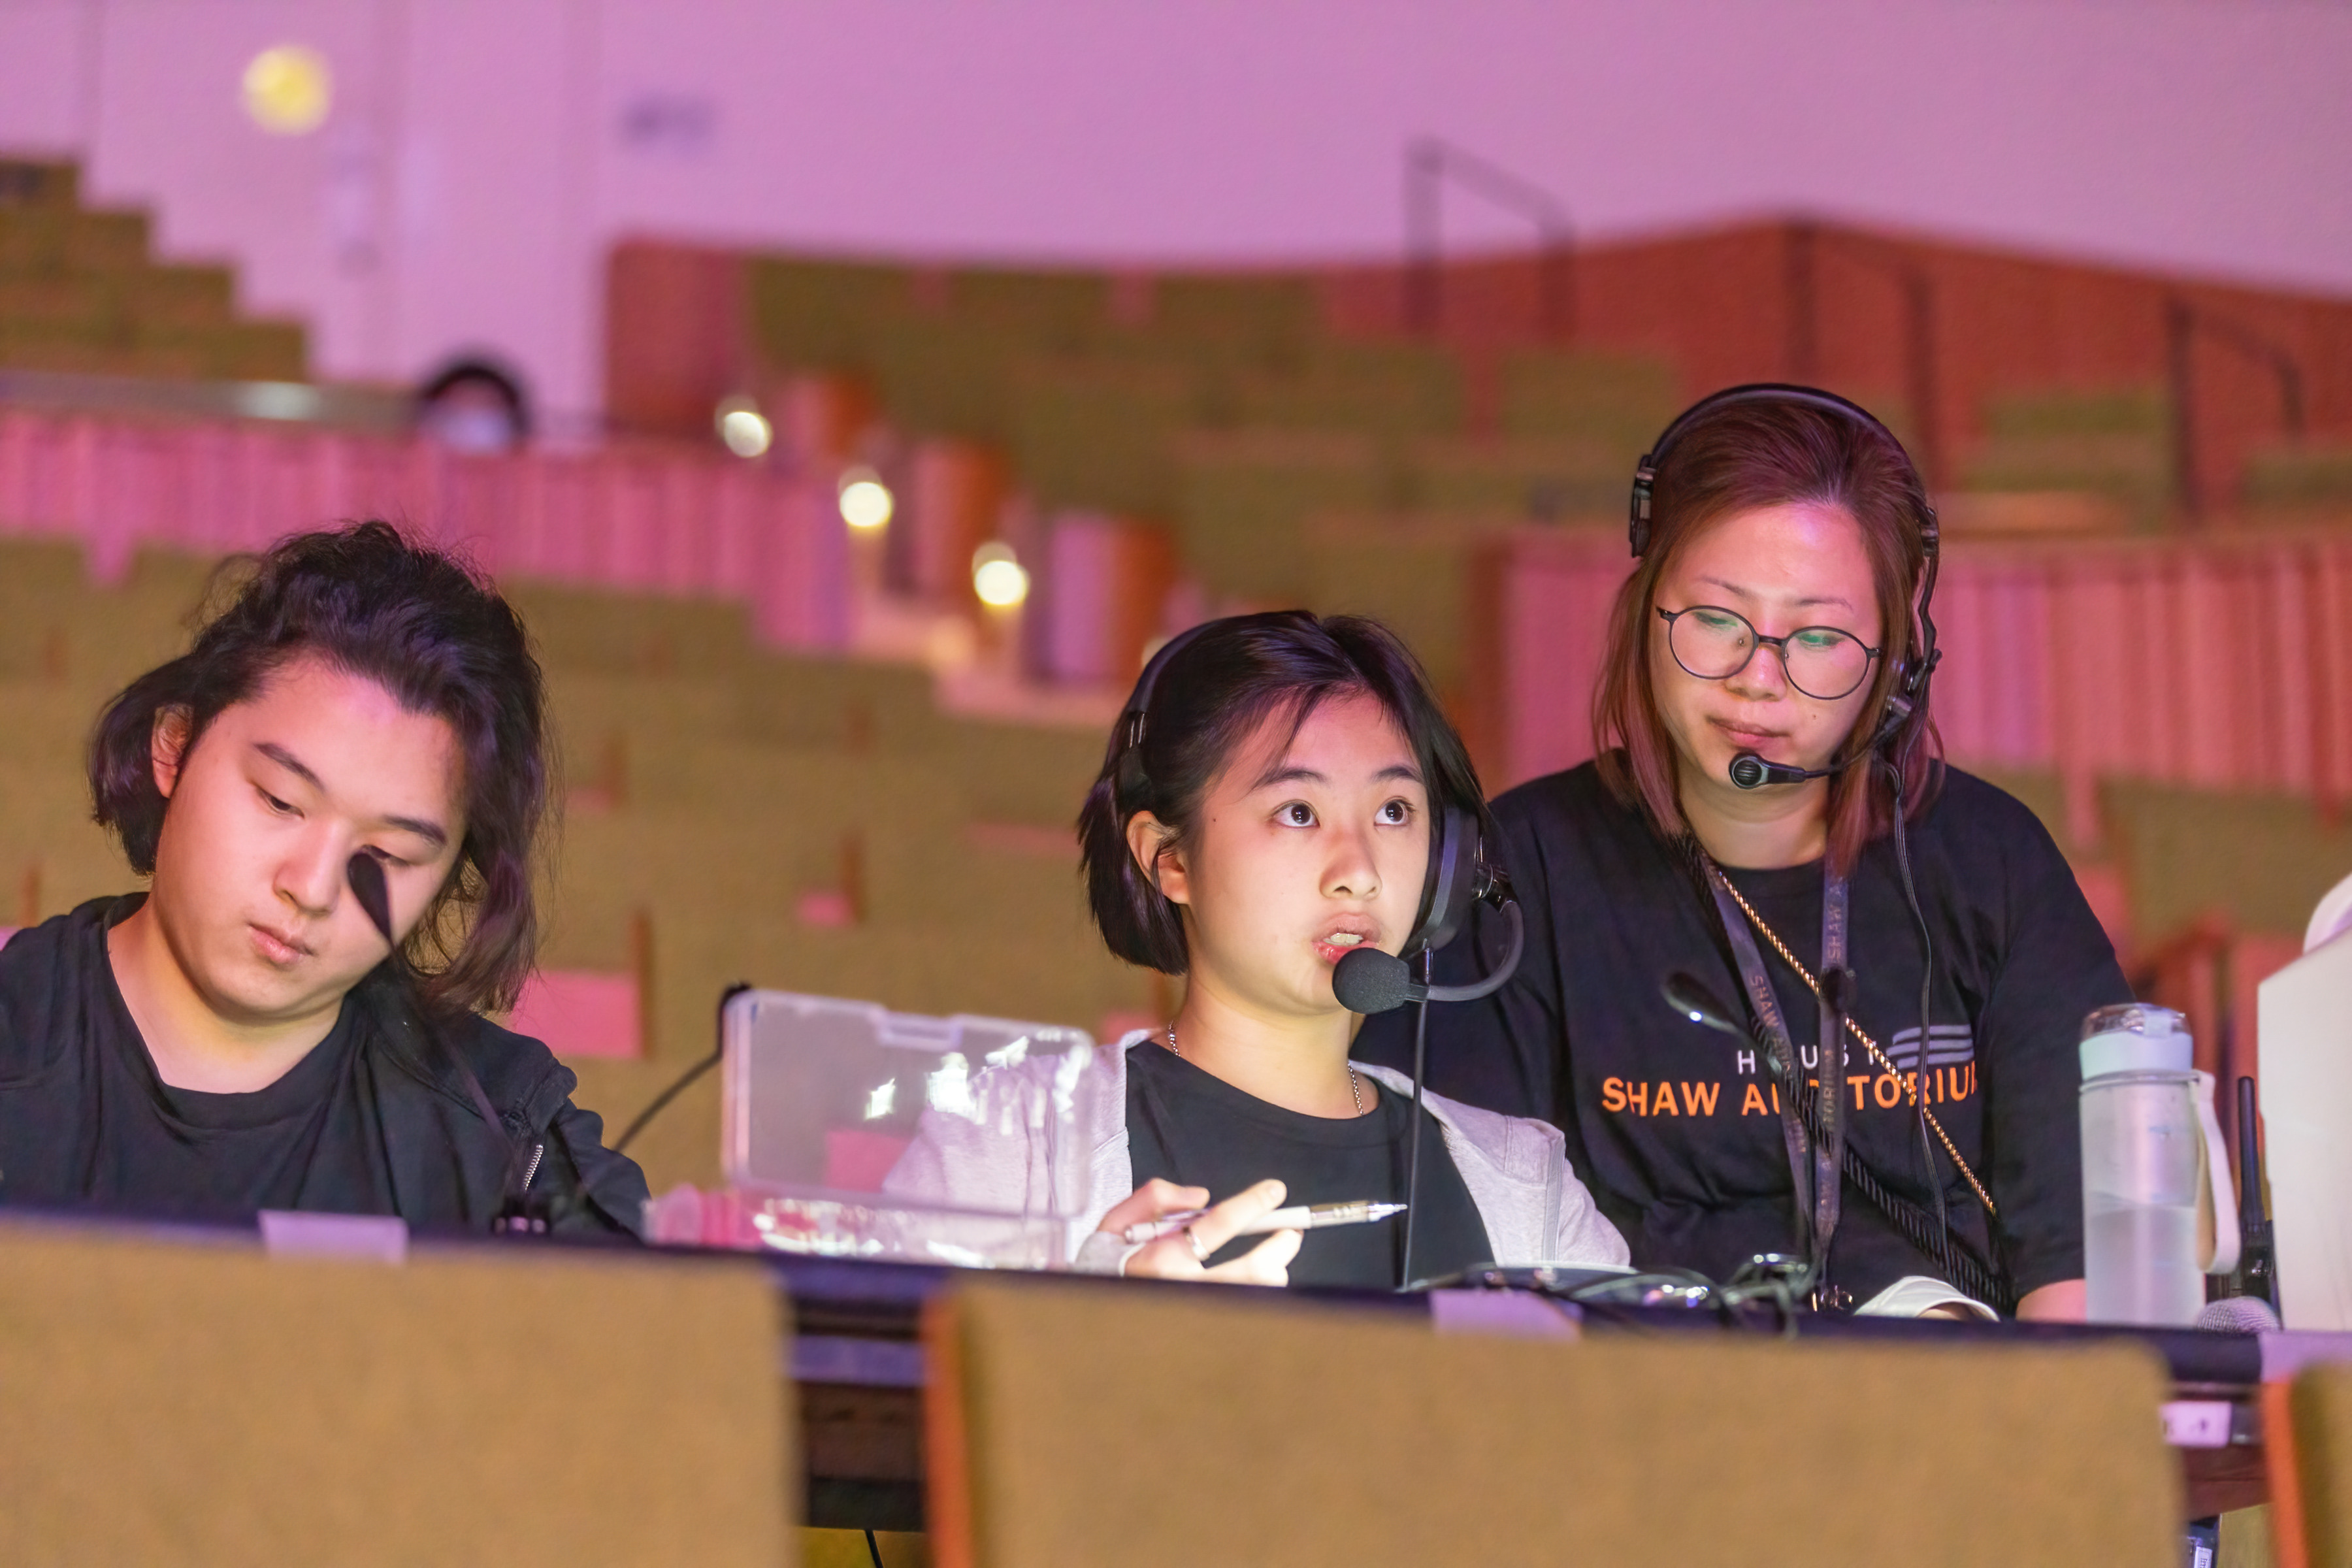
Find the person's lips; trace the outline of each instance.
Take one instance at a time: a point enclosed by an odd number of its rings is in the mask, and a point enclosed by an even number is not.
[[[255,922],[249,926],[255,949],[264,960],[275,965],[288,966],[311,954],[311,949],[295,933]]]
[[[1759,726],[1750,726],[1733,720],[1711,717],[1706,721],[1737,747],[1762,752],[1773,743],[1786,738],[1786,731]]]
[[[1348,952],[1364,946],[1377,946],[1379,933],[1377,923],[1368,919],[1354,917],[1343,917],[1327,924],[1322,933],[1312,940],[1312,945],[1319,957],[1327,963],[1335,964]]]

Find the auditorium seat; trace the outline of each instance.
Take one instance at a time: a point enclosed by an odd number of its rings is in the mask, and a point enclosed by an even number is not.
[[[2317,442],[2278,447],[2253,454],[2249,464],[2245,488],[2247,502],[2263,510],[2294,513],[2316,511],[2338,516],[2352,508],[2352,444]]]
[[[1066,1281],[969,1279],[931,1306],[924,1331],[933,1370],[926,1414],[932,1552],[946,1568],[1237,1562],[1414,1568],[1433,1563],[2159,1563],[2179,1555],[2181,1480],[2155,1416],[2167,1390],[2161,1363],[2137,1347],[1814,1346],[1676,1334],[1667,1342],[1622,1335],[1580,1342],[1433,1333],[1424,1320],[1208,1290],[1087,1290]]]
[[[1361,433],[1262,429],[1192,433],[1180,443],[1176,535],[1182,562],[1210,593],[1267,607],[1299,603],[1305,574],[1300,531],[1307,518],[1324,511],[1362,513],[1389,508],[1392,479],[1373,437]]]
[[[1296,357],[1322,328],[1314,283],[1300,275],[1276,273],[1163,273],[1150,279],[1150,318],[1154,327],[1172,339],[1195,339],[1245,346],[1275,365]]]
[[[1662,358],[1585,352],[1519,349],[1504,356],[1499,429],[1507,436],[1540,438],[1580,437],[1600,441],[1619,457],[1618,469],[1629,479],[1635,461],[1685,401],[1670,363]]]
[[[2126,388],[2105,392],[2020,394],[1995,399],[1985,411],[1983,435],[1961,467],[1961,485],[1964,489],[2000,492],[2086,491],[2109,497],[2124,507],[2137,527],[2147,529],[2158,524],[2176,499],[2169,403],[2160,391]]]
[[[1412,510],[1441,514],[1501,515],[1530,521],[1552,522],[1573,519],[1618,521],[1623,514],[1633,461],[1617,444],[1589,436],[1451,437],[1424,438],[1407,445],[1402,455],[1402,501]]]
[[[1245,374],[1237,380],[1234,421],[1241,427],[1324,432],[1353,431],[1385,438],[1451,433],[1465,427],[1466,402],[1459,358],[1441,349],[1419,344],[1379,344],[1326,341],[1313,345],[1296,369]]]
[[[1522,520],[1507,512],[1410,512],[1370,515],[1334,511],[1318,515],[1301,530],[1306,557],[1303,602],[1320,609],[1375,616],[1402,634],[1428,669],[1443,700],[1458,704],[1466,694],[1475,596],[1472,576],[1483,545],[1521,525]]]
[[[13,1563],[394,1563],[479,1562],[552,1568],[584,1562],[677,1562],[750,1567],[786,1562],[798,1510],[794,1385],[773,1372],[788,1321],[776,1285],[752,1262],[661,1268],[625,1255],[504,1258],[412,1249],[405,1263],[266,1257],[257,1247],[85,1234],[18,1221],[0,1228],[0,1384],[9,1390],[0,1455],[9,1497],[0,1514],[0,1557]]]
[[[1014,327],[1025,342],[1049,352],[1080,350],[1109,321],[1112,306],[1110,278],[1097,270],[1034,271],[977,267],[950,272],[946,281],[946,305],[952,313]]]
[[[158,264],[152,255],[151,224],[144,212],[87,208],[80,204],[79,170],[71,164],[0,162],[0,368],[81,374],[245,381],[306,380],[306,333],[294,322],[240,317],[234,311],[234,280],[222,267]]]
[[[912,299],[910,275],[902,268],[762,256],[750,257],[744,283],[748,327],[760,357],[775,365],[812,371],[868,371],[867,349],[875,324],[909,308]]]
[[[1013,382],[1008,450],[1028,494],[1042,506],[1091,508],[1144,517],[1166,518],[1173,513],[1177,495],[1175,443],[1182,432],[1214,421],[1214,399],[1184,367],[1161,364],[1105,364],[1092,361],[1041,361],[1025,365]]]

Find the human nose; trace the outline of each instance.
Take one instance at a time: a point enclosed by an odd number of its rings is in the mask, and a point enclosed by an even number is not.
[[[1325,894],[1329,897],[1369,900],[1379,892],[1380,876],[1370,833],[1360,828],[1334,835],[1331,853],[1323,879]]]
[[[1776,699],[1785,695],[1789,689],[1784,642],[1778,638],[1767,638],[1759,635],[1746,664],[1727,679],[1726,684],[1740,696],[1760,700]]]
[[[276,880],[276,891],[306,918],[322,918],[332,912],[340,897],[347,852],[340,835],[322,824],[300,835],[280,864]]]

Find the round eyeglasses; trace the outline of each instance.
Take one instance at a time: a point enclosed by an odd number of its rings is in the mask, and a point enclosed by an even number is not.
[[[1778,637],[1762,637],[1740,613],[1721,606],[1701,605],[1676,611],[1656,610],[1668,627],[1669,647],[1679,667],[1696,679],[1725,680],[1746,668],[1760,646],[1778,651],[1790,685],[1807,698],[1825,701],[1840,700],[1862,686],[1881,649],[1865,646],[1853,634],[1831,626],[1802,626]]]

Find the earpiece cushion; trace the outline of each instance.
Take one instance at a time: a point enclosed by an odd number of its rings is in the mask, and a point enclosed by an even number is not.
[[[1429,866],[1415,929],[1399,953],[1407,959],[1444,947],[1466,921],[1478,893],[1477,868],[1482,847],[1475,816],[1458,807],[1446,807],[1435,821]]]

